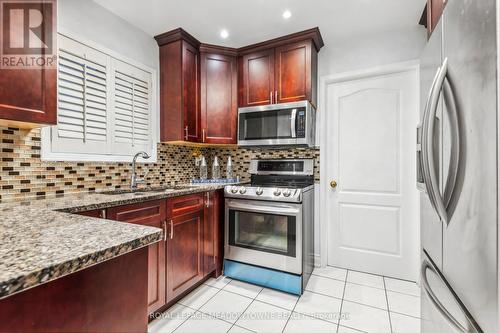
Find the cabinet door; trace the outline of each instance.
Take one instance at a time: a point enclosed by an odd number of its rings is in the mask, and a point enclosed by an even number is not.
[[[209,53],[201,53],[201,103],[202,129],[202,142],[206,143],[223,144],[231,144],[236,143],[237,123],[237,68],[236,57]]]
[[[279,103],[283,103],[304,100],[312,100],[312,63],[311,59],[312,41],[307,41],[290,44],[275,48],[275,55],[276,59],[275,66],[276,71],[275,76],[276,81],[275,84],[276,89],[275,102]]]
[[[447,0],[427,0],[427,24],[428,36],[430,36],[440,19],[442,15]]]
[[[107,213],[108,219],[161,228],[164,228],[166,223],[166,204],[164,200],[153,201],[116,207],[108,208]],[[163,306],[166,302],[165,275],[165,242],[161,241],[148,246],[148,313],[151,313]]]
[[[203,209],[187,214],[170,218],[168,222],[169,234],[167,241],[167,302],[171,301],[180,295],[201,280],[203,277],[202,257]]]
[[[199,85],[200,83],[199,76],[200,72],[199,67],[199,51],[188,43],[183,41],[182,46],[182,54],[183,90],[182,95],[184,112],[185,140],[196,142],[200,141],[201,126],[200,111]]]
[[[244,55],[240,58],[240,63],[239,106],[251,106],[271,104],[274,97],[274,49],[261,51]]]
[[[206,192],[206,201],[204,219],[204,257],[203,261],[204,265],[204,274],[205,276],[215,271],[217,276],[221,275],[222,271],[222,267],[223,233],[222,235],[223,227],[222,201],[223,196],[221,191]]]
[[[49,67],[43,66],[39,68],[28,69],[24,68],[15,69],[0,69],[0,124],[5,126],[24,127],[39,127],[35,124],[46,124],[55,125],[57,122],[57,106],[56,102],[57,94],[57,66]],[[49,36],[55,28],[55,20],[52,22],[52,17],[56,15],[55,8],[50,7],[51,12],[46,13],[45,9],[49,10],[49,6],[45,7],[41,6],[43,13],[43,18],[47,18],[47,20],[43,20],[39,28],[44,35]],[[12,27],[6,23],[2,28],[2,34],[10,34],[9,28]],[[53,54],[56,55],[57,46],[56,37],[52,42],[52,46]],[[4,48],[7,47],[7,38],[4,39]],[[16,42],[25,43],[22,41],[16,40]],[[31,55],[27,54],[28,60]]]
[[[57,76],[55,68],[42,68],[38,69],[0,69],[0,124],[22,127],[38,127],[33,124],[49,124],[53,125],[57,124],[56,87]],[[30,123],[28,124],[19,124],[21,123]]]

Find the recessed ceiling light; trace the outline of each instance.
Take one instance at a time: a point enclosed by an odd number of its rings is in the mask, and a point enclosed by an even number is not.
[[[289,10],[285,10],[282,15],[284,19],[289,19],[292,15],[290,11]]]
[[[229,32],[225,29],[224,29],[220,31],[220,37],[224,39],[225,39],[229,36]]]

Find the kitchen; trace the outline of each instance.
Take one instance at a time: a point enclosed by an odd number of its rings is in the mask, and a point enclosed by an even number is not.
[[[1,43],[0,82],[0,332],[301,332],[312,329],[321,332],[498,332],[500,313],[498,234],[498,39],[498,1],[440,0],[340,1],[316,0],[310,3],[294,0],[239,2],[96,0],[0,0]]]

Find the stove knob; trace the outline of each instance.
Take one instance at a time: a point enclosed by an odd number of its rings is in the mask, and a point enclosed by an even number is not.
[[[276,196],[279,196],[281,194],[281,190],[277,188],[276,188],[273,193],[275,197]]]
[[[256,194],[260,196],[261,195],[263,194],[263,189],[259,187],[259,188],[256,189]]]
[[[246,192],[246,188],[244,187],[240,187],[239,190],[240,195],[241,194],[245,194]]]
[[[230,193],[236,194],[238,192],[238,188],[236,186],[232,186],[234,187],[231,187],[230,191],[232,192]]]
[[[286,189],[283,191],[283,195],[286,197],[288,197],[292,194],[291,193],[290,189]]]

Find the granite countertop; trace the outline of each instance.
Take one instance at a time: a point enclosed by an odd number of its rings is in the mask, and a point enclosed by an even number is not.
[[[123,193],[119,194],[89,193],[71,194],[55,198],[21,202],[15,202],[0,204],[0,299],[21,291],[34,287],[156,242],[162,240],[162,229],[73,214],[79,212],[177,196],[220,189],[228,184],[208,184],[206,185],[192,185],[155,192]]]

